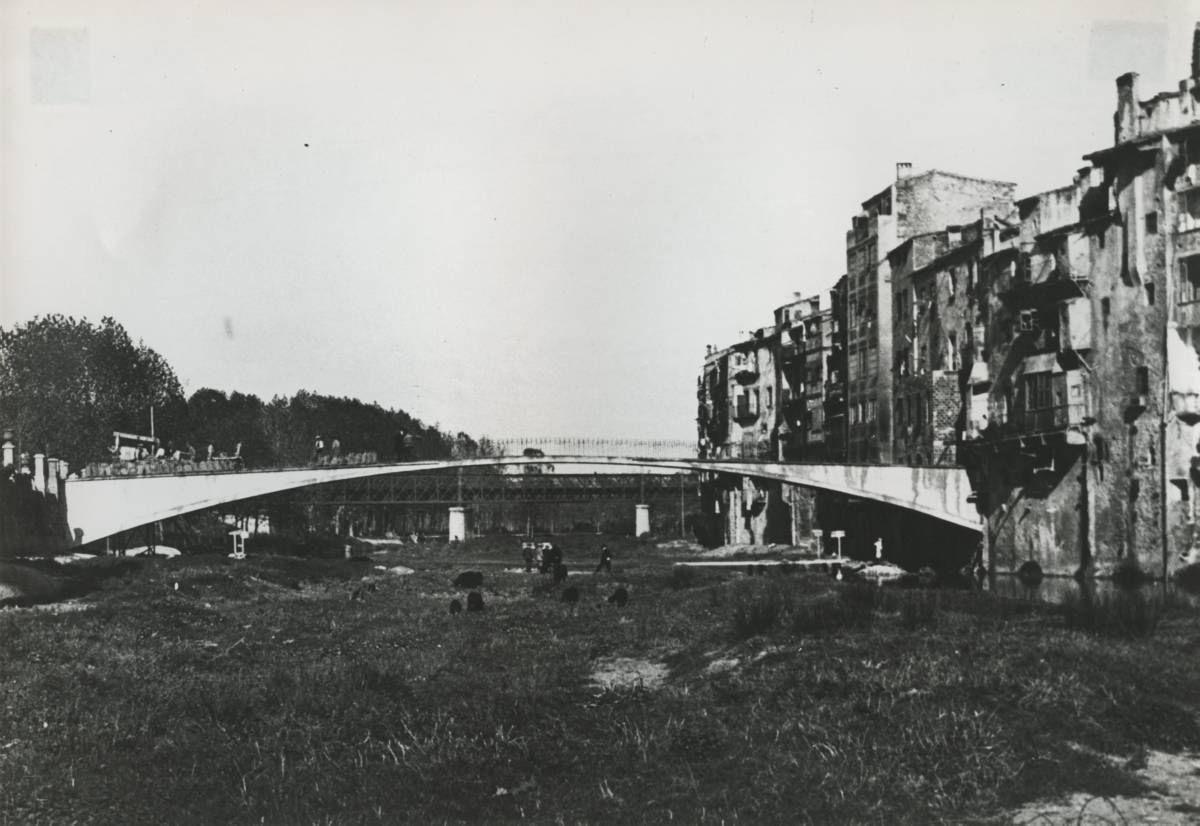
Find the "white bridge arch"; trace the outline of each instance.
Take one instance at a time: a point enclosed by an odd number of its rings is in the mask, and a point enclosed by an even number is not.
[[[722,460],[547,455],[535,457],[518,456],[349,466],[333,466],[70,479],[65,484],[67,520],[77,544],[99,540],[132,528],[229,503],[311,485],[409,472],[506,465],[578,465],[656,468],[681,471],[708,471],[770,480],[846,494],[909,509],[961,527],[981,530],[981,520],[971,498],[971,487],[964,469],[957,467],[777,463]]]

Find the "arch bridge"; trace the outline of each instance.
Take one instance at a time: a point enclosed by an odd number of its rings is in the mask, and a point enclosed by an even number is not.
[[[686,472],[709,472],[776,481],[839,493],[900,507],[964,528],[980,530],[981,524],[965,469],[957,467],[788,463],[728,460],[546,455],[534,457],[517,456],[359,465],[179,473],[128,477],[72,478],[65,481],[66,518],[76,545],[96,541],[139,526],[226,504],[308,486],[410,472],[519,465],[553,465],[613,468],[618,473],[630,467],[653,468]]]

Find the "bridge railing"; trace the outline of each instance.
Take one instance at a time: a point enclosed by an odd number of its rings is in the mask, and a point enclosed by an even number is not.
[[[174,459],[170,458],[122,461],[89,464],[82,469],[79,478],[90,479],[166,475],[202,474],[256,470],[273,470],[296,469],[292,466],[248,468],[240,456],[221,456],[204,460]],[[372,451],[337,455],[321,455],[302,467],[333,467],[358,466],[379,464],[378,454]]]
[[[117,461],[106,463],[90,463],[80,470],[80,478],[87,479],[132,477],[162,475],[195,474],[236,471],[245,469],[241,457],[224,457],[206,460],[160,459]]]
[[[579,438],[556,436],[530,436],[526,437],[505,437],[488,440],[506,456],[521,455],[525,449],[539,450],[548,455],[591,456],[599,457],[626,456],[661,459],[679,459],[696,458],[696,446],[694,441],[661,439],[657,440],[601,438]]]

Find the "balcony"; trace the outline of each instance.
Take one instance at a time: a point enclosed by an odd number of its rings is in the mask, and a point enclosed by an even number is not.
[[[804,359],[804,347],[791,343],[785,343],[780,347],[779,354],[780,362],[786,370]]]
[[[1200,395],[1191,392],[1183,393],[1172,390],[1170,395],[1173,411],[1177,417],[1186,424],[1193,425],[1200,422]]]
[[[1067,262],[1047,251],[1020,257],[1008,289],[1001,293],[1020,307],[1049,303],[1085,295],[1087,287],[1091,285],[1091,273],[1081,267],[1067,269]]]
[[[1080,352],[1090,350],[1093,346],[1092,323],[1092,307],[1089,299],[1084,297],[1075,297],[1064,300],[1059,306],[1059,349]]]
[[[733,418],[739,422],[748,422],[757,419],[759,413],[758,406],[747,396],[743,395],[737,397],[733,412]]]
[[[1085,435],[1078,429],[1083,426],[1086,415],[1086,405],[1082,403],[1075,403],[1027,410],[1014,419],[1011,427],[1017,431],[1016,435],[1023,437],[1037,437],[1044,441],[1047,436],[1064,435],[1068,444],[1083,444]]]
[[[745,385],[751,384],[757,381],[759,376],[757,365],[748,362],[738,366],[734,369],[733,374],[734,379],[740,384]]]

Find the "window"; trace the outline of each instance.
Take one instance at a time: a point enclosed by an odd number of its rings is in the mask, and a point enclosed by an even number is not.
[[[972,332],[975,358],[983,360],[986,360],[987,356],[986,339],[986,326],[981,317],[979,318],[973,327]]]
[[[1158,215],[1156,211],[1146,213],[1145,218],[1145,226],[1147,234],[1157,234],[1158,230]]]
[[[1156,288],[1154,282],[1147,282],[1145,285],[1145,292],[1148,305],[1154,306],[1156,302]]]
[[[1019,312],[1017,328],[1019,332],[1031,332],[1036,329],[1037,321],[1037,316],[1036,311],[1030,310],[1022,310]]]
[[[1026,387],[1026,409],[1031,411],[1046,409],[1053,406],[1052,375],[1048,372],[1030,374],[1025,377]]]
[[[1184,160],[1188,165],[1200,163],[1200,136],[1191,136],[1186,139],[1181,147]]]
[[[1200,217],[1200,190],[1192,189],[1184,193],[1182,197],[1182,201],[1183,213],[1180,217],[1180,226],[1177,228],[1181,231],[1188,231],[1196,228],[1196,222]],[[1191,163],[1197,163],[1194,159]]]
[[[1033,270],[1033,266],[1032,257],[1028,254],[1022,253],[1019,258],[1016,276],[1016,280],[1026,283],[1032,282]]]
[[[1111,311],[1111,302],[1110,298],[1106,297],[1101,299],[1102,318],[1105,331],[1107,332]]]
[[[1149,367],[1145,366],[1139,366],[1136,370],[1136,391],[1138,395],[1148,395],[1150,391]]]

